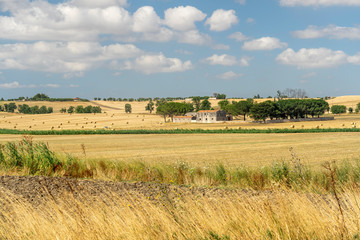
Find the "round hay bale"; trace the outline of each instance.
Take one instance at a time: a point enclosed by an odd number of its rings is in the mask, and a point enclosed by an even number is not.
[[[304,125],[301,125],[302,128],[304,128]]]
[[[241,130],[243,128],[239,127],[238,126],[238,130]]]
[[[293,125],[291,125],[290,128],[295,128],[295,126]]]
[[[45,124],[45,122],[42,122],[42,124]]]
[[[52,125],[51,130],[54,130],[54,126],[53,127]]]
[[[343,126],[345,126],[345,124],[340,125]]]
[[[57,127],[60,129],[60,126]]]
[[[82,129],[84,129],[84,126],[82,126]]]
[[[33,128],[31,127],[33,126],[29,126],[29,129]]]
[[[126,124],[129,124],[129,122],[126,122]]]
[[[67,122],[70,123],[70,121]]]
[[[141,120],[144,121],[144,119]]]
[[[321,126],[316,126],[316,129],[319,129],[320,127]]]
[[[14,126],[14,129],[16,129],[16,126]]]

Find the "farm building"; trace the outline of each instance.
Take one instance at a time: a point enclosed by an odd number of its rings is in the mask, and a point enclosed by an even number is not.
[[[192,116],[174,116],[173,118],[173,122],[176,123],[190,123],[192,119]]]
[[[204,110],[197,112],[187,113],[186,116],[174,116],[173,121],[178,123],[180,122],[184,123],[185,122],[191,123],[189,122],[206,123],[213,123],[221,121],[221,122],[226,121],[231,121],[233,120],[232,116],[227,115],[225,111],[221,110]]]

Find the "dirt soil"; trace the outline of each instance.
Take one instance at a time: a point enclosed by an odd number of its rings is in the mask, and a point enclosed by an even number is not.
[[[212,197],[221,198],[233,193],[246,195],[248,197],[258,195],[256,191],[240,190],[234,190],[214,188],[204,188],[152,183],[136,182],[137,183],[123,182],[116,182],[93,180],[81,180],[58,177],[26,176],[0,176],[0,197],[6,195],[10,195],[17,200],[24,200],[28,202],[33,206],[37,206],[51,199],[55,201],[60,200],[70,194],[76,199],[83,201],[103,201],[110,205],[109,199],[115,201],[115,199],[123,198],[144,199],[144,198],[155,201],[175,201],[187,197],[194,199],[198,197]]]

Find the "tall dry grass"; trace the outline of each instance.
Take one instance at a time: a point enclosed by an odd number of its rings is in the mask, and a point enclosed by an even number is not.
[[[2,192],[0,200],[2,207],[0,213],[0,239],[7,239],[359,239],[359,223],[360,209],[358,203],[360,199],[360,193],[358,189],[347,189],[339,196],[344,210],[344,225],[342,223],[336,199],[329,195],[307,194],[297,193],[289,190],[240,194],[229,194],[225,196],[201,197],[197,198],[187,197],[177,200],[164,202],[158,201],[153,201],[141,196],[118,197],[114,195],[109,199],[104,198],[100,201],[80,201],[73,198],[71,193],[60,199],[47,198],[41,206],[34,207],[23,200],[17,200],[13,197]]]

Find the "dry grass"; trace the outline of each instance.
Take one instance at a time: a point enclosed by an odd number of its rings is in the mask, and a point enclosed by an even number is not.
[[[180,197],[172,201],[152,201],[143,196],[137,196],[119,197],[114,194],[96,201],[79,201],[73,197],[74,192],[70,192],[55,200],[52,196],[43,204],[35,208],[18,196],[12,196],[3,191],[0,200],[2,205],[0,221],[0,238],[5,239],[210,239],[359,239],[359,218],[360,210],[357,204],[360,198],[359,190],[347,189],[340,197],[344,213],[345,226],[342,225],[337,201],[330,195],[304,194],[286,190],[284,191],[275,190],[267,192],[253,192],[233,194],[229,193],[222,196],[200,197]]]
[[[188,162],[192,165],[204,165],[222,163],[232,166],[236,165],[259,166],[277,161],[290,159],[289,147],[293,147],[298,156],[306,163],[312,165],[318,165],[324,161],[360,158],[360,142],[358,133],[311,133],[309,134],[201,134],[167,135],[103,135],[41,136],[34,136],[34,140],[48,143],[51,150],[62,153],[70,153],[76,156],[83,156],[82,144],[85,145],[87,159],[108,159],[126,161],[142,161],[148,163],[174,163],[178,161]],[[0,135],[0,142],[15,141],[21,140],[22,136],[16,135]]]

